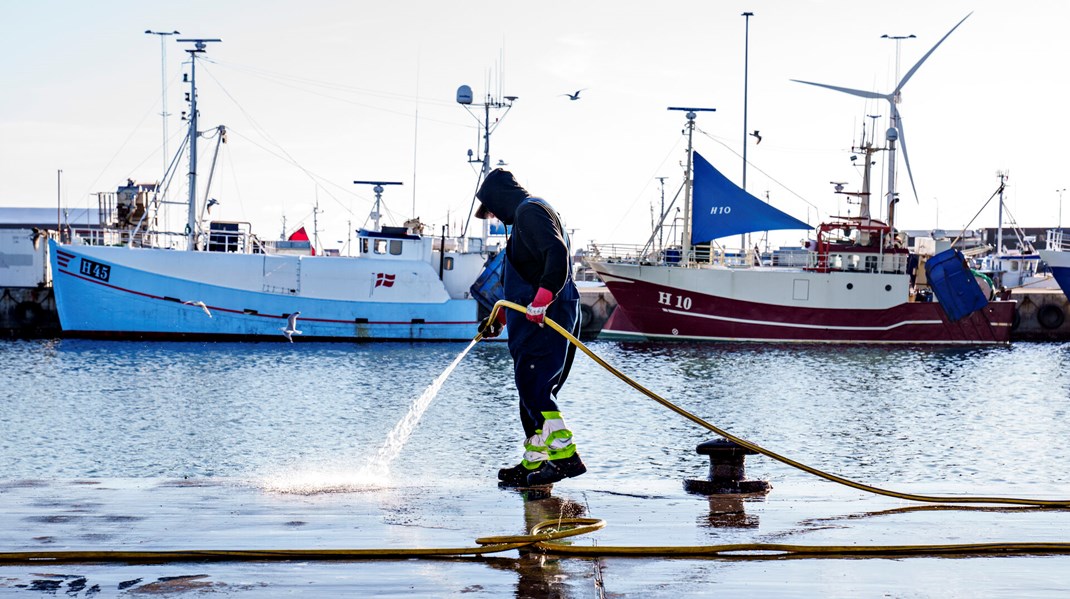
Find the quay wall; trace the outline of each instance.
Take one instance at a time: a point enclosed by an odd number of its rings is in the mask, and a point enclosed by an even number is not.
[[[48,338],[61,336],[52,287],[0,287],[0,337]],[[1059,289],[1020,289],[1012,291],[1012,299],[1019,301],[1011,341],[1070,341],[1070,301]],[[616,301],[605,286],[581,286],[581,340],[595,339],[616,307]]]
[[[1011,340],[1050,341],[1061,341],[1070,340],[1070,302],[1065,294],[1059,289],[1034,289],[1025,288],[1013,290],[1010,298],[1018,301],[1015,319],[1015,325],[1012,329]]]

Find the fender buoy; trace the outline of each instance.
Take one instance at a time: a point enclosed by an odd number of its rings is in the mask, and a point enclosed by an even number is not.
[[[1011,331],[1016,331],[1019,327],[1021,322],[1021,318],[1019,310],[1015,309],[1013,316],[1011,327]]]
[[[580,320],[579,324],[581,329],[588,327],[592,323],[594,318],[592,309],[588,306],[581,303],[579,316]]]
[[[985,296],[987,300],[992,301],[995,296],[995,286],[993,280],[985,274],[975,269],[970,269],[973,275],[975,280]]]
[[[1053,304],[1046,304],[1038,309],[1036,318],[1039,324],[1046,329],[1054,329],[1060,327],[1064,322],[1065,316],[1062,310],[1057,306]]]

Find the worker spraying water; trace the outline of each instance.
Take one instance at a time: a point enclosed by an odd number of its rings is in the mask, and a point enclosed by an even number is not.
[[[476,215],[480,219],[495,218],[513,227],[505,251],[504,299],[527,307],[526,314],[511,310],[500,310],[481,323],[480,332],[483,337],[497,336],[504,325],[508,327],[508,345],[514,364],[514,378],[520,402],[520,419],[525,435],[523,459],[514,466],[500,469],[498,475],[502,485],[517,487],[546,485],[583,474],[586,470],[556,402],[556,398],[569,373],[576,348],[552,329],[543,325],[547,317],[578,335],[579,294],[571,275],[571,255],[566,233],[559,214],[544,200],[533,196],[519,184],[510,171],[495,169],[486,178],[476,194],[481,203]]]
[[[389,480],[390,466],[399,455],[422,417],[450,375],[479,340],[478,336],[470,342],[419,396],[412,404],[406,414],[387,435],[382,445],[371,459],[356,471],[351,470],[328,472],[302,468],[298,471],[274,476],[261,482],[263,487],[275,492],[301,494],[344,492],[386,485]]]

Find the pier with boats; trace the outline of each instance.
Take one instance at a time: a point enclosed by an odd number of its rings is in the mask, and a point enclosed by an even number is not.
[[[1060,339],[1069,332],[1066,295],[1057,291],[1056,280],[1066,283],[1058,250],[1038,252],[1024,239],[1013,252],[1004,244],[1002,174],[998,193],[1000,217],[996,243],[979,248],[960,236],[952,240],[910,235],[896,228],[898,162],[901,155],[916,197],[898,106],[904,85],[964,21],[965,17],[941,38],[886,95],[805,81],[801,83],[888,102],[891,113],[884,143],[877,142],[875,127],[852,150],[864,166],[861,190],[835,189],[860,206],[856,216],[835,216],[815,228],[753,196],[743,187],[735,185],[693,147],[697,116],[714,109],[669,107],[685,114],[686,156],[682,187],[683,222],[665,241],[667,207],[645,245],[593,243],[577,262],[576,278],[594,279],[583,285],[582,331],[587,339],[919,344],[1002,344],[1014,339]],[[383,195],[398,181],[353,181],[371,188],[376,196],[369,227],[356,230],[355,256],[315,255],[306,241],[268,240],[256,235],[247,223],[211,220],[211,189],[217,153],[228,136],[222,124],[201,132],[197,65],[217,38],[181,39],[189,58],[188,129],[180,150],[157,183],[126,182],[113,192],[97,193],[96,221],[51,232],[37,225],[6,235],[5,264],[16,277],[6,277],[0,322],[9,335],[157,339],[372,340],[467,340],[488,307],[478,305],[474,283],[504,243],[486,227],[478,235],[433,233],[415,216],[399,227],[381,223]],[[510,109],[516,97],[491,95],[475,106],[469,86],[460,87],[456,102],[478,110],[483,147],[477,162],[481,178],[491,169],[490,134],[500,121],[491,110]],[[784,228],[808,231],[806,246],[762,252],[748,245],[732,250],[728,240]],[[938,273],[940,281],[930,281],[929,262],[949,251],[960,269],[963,281]],[[206,185],[198,184],[201,137],[216,141]],[[183,162],[189,162],[185,202],[170,201],[168,189]],[[886,190],[875,189],[872,157],[887,154]],[[183,231],[166,230],[164,213],[177,204],[185,210]],[[948,302],[967,294],[982,297],[961,314]],[[884,197],[883,221],[871,211],[871,198]],[[1039,270],[1041,259],[1054,262],[1055,277]],[[1050,231],[1051,248],[1061,248],[1062,231]],[[940,285],[955,280],[941,298]]]
[[[524,312],[532,307],[493,298],[511,230],[493,219],[472,230],[451,200],[468,201],[471,180],[430,187],[436,191],[430,219],[416,212],[416,152],[411,178],[355,160],[343,169],[346,188],[368,193],[363,224],[333,222],[329,249],[320,243],[318,194],[308,225],[300,219],[274,239],[242,218],[213,189],[235,128],[205,124],[213,115],[216,93],[201,94],[221,40],[174,38],[183,47],[185,101],[179,152],[168,154],[165,101],[164,169],[146,180],[127,175],[92,189],[90,209],[0,209],[0,362],[5,366],[0,477],[0,594],[90,596],[1063,596],[1070,587],[1070,422],[1063,415],[1070,383],[1070,240],[1060,224],[1025,230],[1010,216],[1006,170],[983,207],[999,211],[996,228],[907,228],[928,194],[915,187],[899,105],[908,82],[970,17],[968,14],[900,76],[896,36],[895,86],[889,92],[804,82],[806,94],[835,92],[879,103],[887,126],[870,113],[849,153],[856,184],[835,178],[815,221],[747,187],[747,142],[763,138],[747,124],[746,78],[743,104],[743,178],[702,127],[719,114],[712,107],[661,101],[652,107],[671,116],[675,177],[662,177],[661,207],[633,242],[573,246],[573,277],[580,295],[578,334],[547,317],[539,324],[570,349],[551,387],[570,423],[535,447],[511,425],[524,387],[514,346],[482,336],[500,309]],[[545,450],[566,434],[584,456],[584,476],[512,487],[493,478],[519,454]],[[518,98],[490,90],[481,101],[462,85],[454,101],[476,119],[477,149],[465,165],[479,186],[494,166],[490,137]],[[592,228],[570,211],[584,201],[627,219],[618,188],[597,197],[550,191],[564,244]],[[605,124],[588,116],[551,128],[534,100],[542,159],[566,146],[568,128]],[[594,84],[553,98],[572,108],[602,91]],[[609,178],[571,145],[567,166]],[[403,214],[387,207],[411,189],[414,207]],[[515,160],[516,172],[546,176],[530,158]],[[542,35],[544,67],[559,44]],[[774,248],[769,231],[799,242]],[[665,180],[680,182],[666,207]]]

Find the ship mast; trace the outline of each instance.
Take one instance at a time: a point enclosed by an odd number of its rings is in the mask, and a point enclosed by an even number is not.
[[[500,91],[497,96],[487,93],[483,104],[473,103],[473,93],[471,87],[467,85],[461,85],[456,92],[456,102],[464,107],[479,122],[479,126],[482,133],[483,149],[481,157],[475,155],[472,149],[468,149],[468,162],[474,164],[481,164],[481,168],[477,183],[476,189],[491,171],[491,162],[490,143],[491,135],[511,109],[518,96],[501,96]],[[483,219],[481,236],[485,243],[489,233],[489,223]],[[504,109],[502,115],[491,122],[490,115],[492,108],[496,110]],[[483,107],[483,117],[482,122],[469,106]],[[467,236],[467,220],[461,237]],[[473,208],[475,205],[475,198],[473,198]]]
[[[356,180],[352,183],[360,185],[373,185],[372,189],[375,195],[375,203],[371,216],[373,223],[372,231],[381,231],[380,223],[380,219],[382,215],[381,202],[381,197],[384,190],[384,185],[403,185],[403,182],[381,181]]]
[[[685,174],[685,194],[683,224],[682,255],[683,265],[691,264],[691,219],[692,197],[693,139],[693,134],[697,112],[714,112],[716,108],[668,107],[668,110],[685,111],[687,120],[686,129],[688,138],[687,149],[687,162]]]
[[[998,190],[999,196],[998,218],[997,225],[997,232],[995,248],[995,252],[997,263],[1004,250],[1003,245],[1003,222],[1004,200],[1004,192],[1008,175],[1007,171],[1001,170],[996,172],[1000,182]]]
[[[188,250],[197,250],[197,206],[196,189],[197,167],[197,139],[199,134],[197,128],[198,119],[197,96],[195,80],[197,54],[205,52],[208,42],[221,42],[221,39],[196,38],[194,39],[178,39],[177,42],[183,42],[194,43],[194,48],[185,50],[190,54],[191,71],[189,80],[190,86],[189,98],[190,108],[188,119],[189,127],[188,137],[189,141],[189,181],[188,218],[185,232],[188,240]]]

